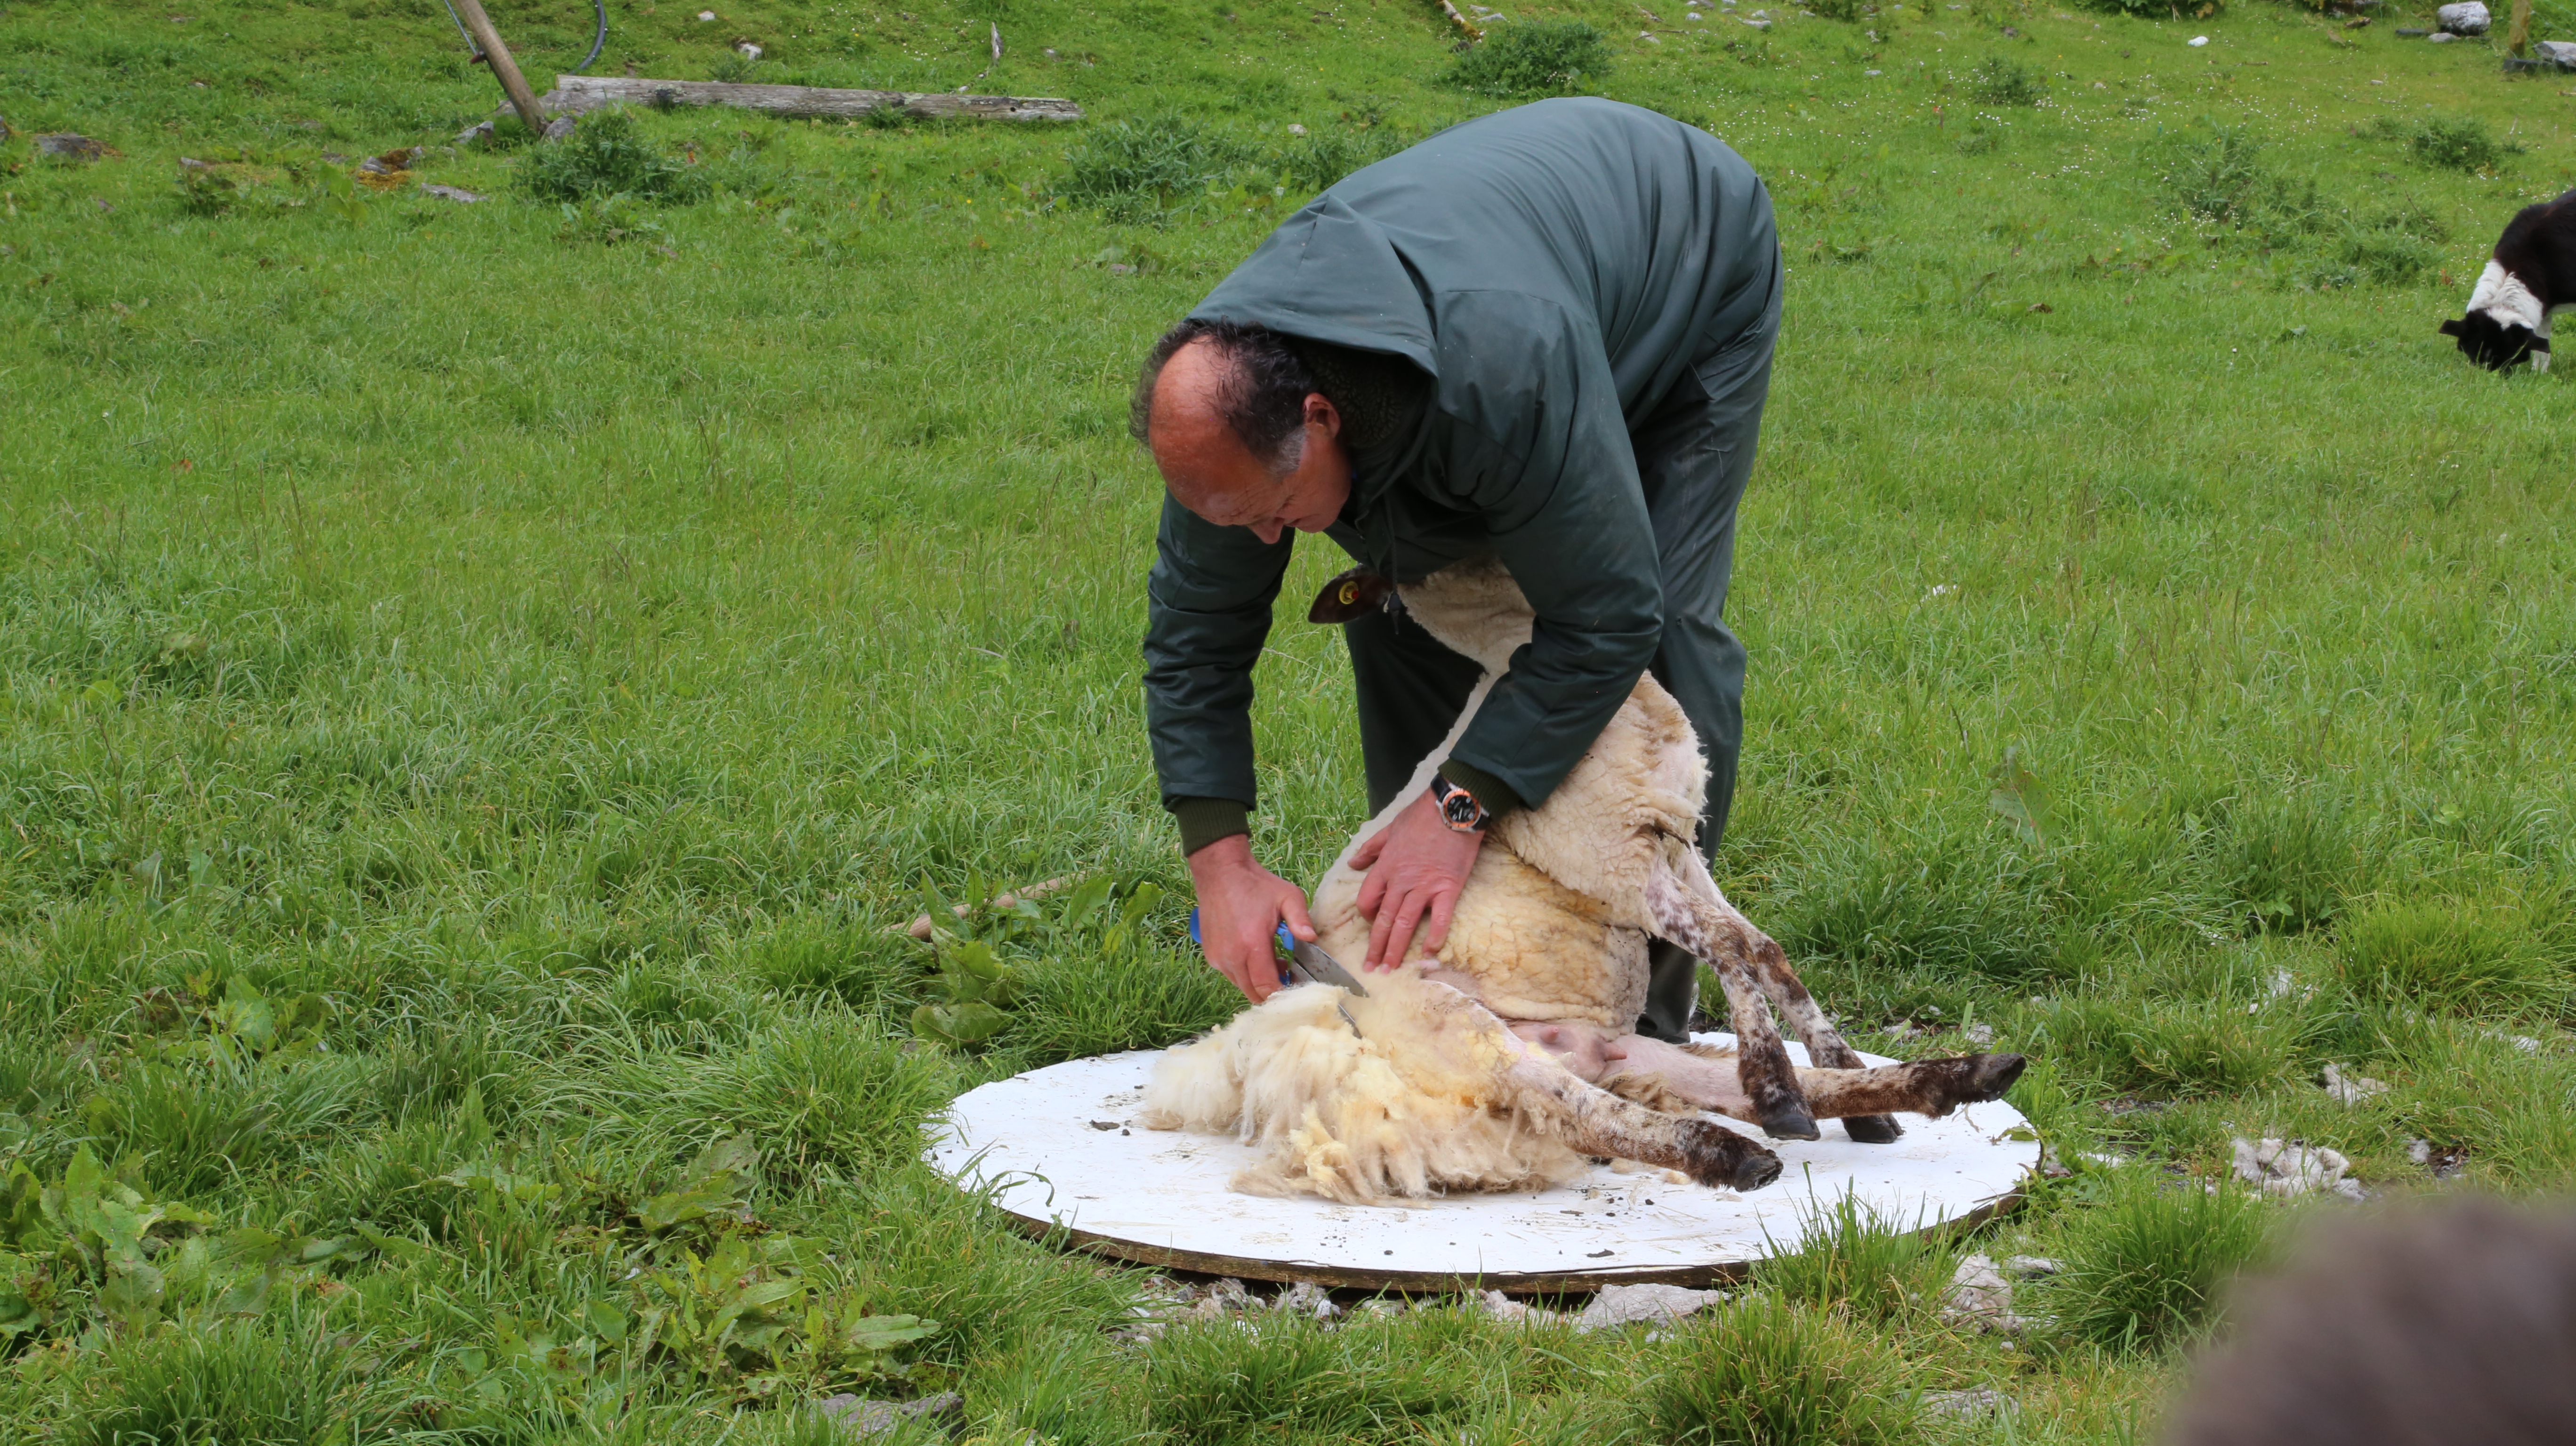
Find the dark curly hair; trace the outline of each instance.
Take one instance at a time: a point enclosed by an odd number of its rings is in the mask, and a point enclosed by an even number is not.
[[[1216,402],[1221,418],[1254,457],[1275,473],[1283,473],[1296,466],[1306,396],[1318,389],[1312,374],[1287,337],[1267,327],[1227,321],[1186,319],[1159,337],[1144,361],[1130,405],[1130,432],[1138,442],[1148,442],[1153,391],[1165,365],[1181,347],[1206,338],[1227,364],[1221,374]]]

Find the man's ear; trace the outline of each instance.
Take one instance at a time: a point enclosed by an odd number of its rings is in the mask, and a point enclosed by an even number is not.
[[[1309,425],[1321,425],[1328,437],[1337,437],[1341,424],[1338,410],[1327,396],[1319,392],[1310,392],[1305,396],[1303,408],[1303,421]]]
[[[2456,337],[2463,335],[2465,330],[2463,319],[2451,319],[2443,322],[2438,328],[2440,334]]]
[[[1309,622],[1320,624],[1349,622],[1381,606],[1392,589],[1393,581],[1364,566],[1358,566],[1337,575],[1320,590],[1309,610]]]

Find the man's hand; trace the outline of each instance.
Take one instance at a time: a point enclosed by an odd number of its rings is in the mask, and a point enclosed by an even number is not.
[[[1351,858],[1352,866],[1367,873],[1357,901],[1359,911],[1373,922],[1364,968],[1385,971],[1402,963],[1417,926],[1428,915],[1429,926],[1422,943],[1426,952],[1435,953],[1444,942],[1461,891],[1483,841],[1483,831],[1461,832],[1449,829],[1427,789],[1385,828],[1367,840]]]
[[[1187,857],[1198,899],[1201,944],[1208,961],[1256,1005],[1281,988],[1274,938],[1275,927],[1284,919],[1297,939],[1310,942],[1316,936],[1301,889],[1260,866],[1251,855],[1248,837],[1239,834],[1208,844]]]

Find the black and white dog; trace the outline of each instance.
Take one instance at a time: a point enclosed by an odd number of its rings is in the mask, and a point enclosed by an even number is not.
[[[2534,370],[2547,371],[2550,363],[2550,314],[2576,305],[2576,190],[2551,201],[2524,208],[2508,223],[2474,289],[2463,318],[2443,322],[2438,330],[2456,338],[2460,352],[2492,370],[2504,370],[2529,358]]]

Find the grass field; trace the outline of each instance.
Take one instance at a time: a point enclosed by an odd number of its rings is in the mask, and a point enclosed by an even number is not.
[[[995,1441],[2144,1440],[2223,1279],[2294,1225],[2291,1210],[2164,1184],[2223,1175],[2232,1135],[2292,1135],[2345,1151],[2374,1192],[2562,1189],[2576,1156],[2567,1012],[2576,956],[2576,612],[2565,378],[2475,372],[2438,335],[2507,215],[2570,182],[2565,82],[2503,79],[2483,42],[2436,47],[2269,3],[2196,20],[1993,3],[1687,20],[1680,0],[1527,10],[1600,25],[1614,66],[1590,88],[1708,126],[1769,177],[1792,267],[1787,322],[1731,614],[1753,649],[1744,784],[1721,872],[1831,1006],[1885,1053],[1949,1052],[1969,1024],[2036,1059],[2014,1098],[2076,1169],[1974,1240],[1916,1245],[1847,1219],[1744,1304],[1656,1340],[1513,1325],[1438,1303],[1349,1325],[1190,1326],[1122,1341],[1145,1278],[1027,1242],[914,1163],[915,1125],[960,1088],[1045,1061],[1172,1040],[1226,1016],[1230,997],[1178,936],[1187,883],[1153,794],[1134,681],[1156,487],[1123,428],[1136,355],[1316,186],[1415,134],[1507,102],[1444,85],[1452,37],[1428,4],[981,0],[905,12],[854,5],[617,3],[599,72],[1075,96],[1093,118],[1073,127],[806,125],[707,113],[641,116],[632,172],[673,200],[540,197],[529,150],[446,147],[498,98],[436,5],[6,4],[0,24],[0,595],[0,1434],[43,1442],[826,1441],[809,1398],[963,1391],[971,1433]],[[1265,857],[1311,879],[1363,810],[1346,672],[1327,633],[1283,620],[1261,680]],[[978,925],[1015,971],[1002,1029],[967,1049],[914,1039],[914,1010],[967,994],[890,929],[923,905],[1066,873],[1116,891]],[[2025,1303],[2051,1322],[2015,1345],[1942,1326],[1936,1288],[1963,1249],[2063,1255],[2074,1269]],[[587,45],[577,5],[499,0],[492,11],[540,86]],[[479,205],[349,183],[347,159],[420,143],[416,178],[488,195]],[[72,129],[122,153],[89,165],[38,158],[27,133]],[[1939,1418],[1913,1393],[1989,1386],[2011,1414]],[[2315,1084],[2329,1061],[2393,1087],[2346,1109]],[[2449,1184],[2409,1160],[2410,1138],[2463,1162]],[[1291,594],[1339,565],[1309,544]]]

